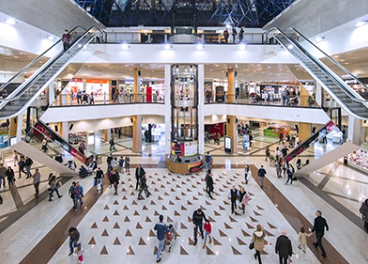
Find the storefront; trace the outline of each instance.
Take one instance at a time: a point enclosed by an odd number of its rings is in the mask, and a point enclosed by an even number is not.
[[[345,164],[346,164],[359,170],[363,172],[364,173],[368,173],[368,150],[364,149],[358,149],[358,150],[352,153],[348,154],[345,158]]]

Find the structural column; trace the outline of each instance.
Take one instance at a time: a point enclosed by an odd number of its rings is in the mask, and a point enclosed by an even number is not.
[[[315,99],[316,103],[320,106],[322,106],[322,98],[323,98],[322,94],[323,90],[321,85],[317,82],[316,83],[316,96],[315,96],[316,98]]]
[[[165,111],[165,154],[168,155],[171,153],[171,106],[170,102],[171,90],[171,66],[169,65],[165,65],[165,75],[164,73],[165,83]]]
[[[309,123],[299,122],[299,141],[301,142],[305,140],[310,136],[311,126]],[[308,101],[309,95],[308,91],[307,91],[303,85],[300,85],[300,105],[304,107],[308,107],[309,105]]]
[[[133,126],[133,152],[137,153],[141,152],[142,146],[142,120],[141,116],[132,116]],[[133,90],[134,96],[134,101],[135,103],[139,102],[139,96],[138,98],[140,84],[138,76],[138,68],[134,68],[134,92]]]
[[[202,64],[198,65],[198,131],[199,151],[199,155],[203,155],[205,150],[204,137],[205,137],[204,132],[204,126],[205,128],[204,119],[204,66],[205,65]]]
[[[237,120],[236,116],[227,115],[226,122],[227,127],[226,131],[226,135],[232,138],[232,153],[237,152],[237,142],[238,138],[237,133]],[[235,101],[235,72],[233,68],[229,68],[228,71],[228,103],[234,103]]]
[[[18,115],[17,120],[17,126],[16,137],[16,141],[17,143],[21,141],[22,135],[23,118],[23,113],[22,113]]]
[[[361,120],[350,115],[349,114],[348,121],[348,135],[347,140],[356,145],[360,145],[361,124]]]
[[[55,89],[54,84],[55,86],[55,80],[51,82],[48,87],[48,102],[49,106],[54,102],[55,98]]]

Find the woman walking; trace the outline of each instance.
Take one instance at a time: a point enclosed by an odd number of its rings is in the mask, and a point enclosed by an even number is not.
[[[6,174],[8,181],[9,189],[13,187],[15,181],[15,177],[13,169],[9,166],[7,170],[6,169]]]
[[[265,243],[264,239],[266,235],[266,234],[262,225],[258,224],[257,227],[256,231],[253,234],[253,238],[254,248],[256,252],[254,255],[254,258],[257,259],[259,264],[262,264],[261,255],[262,250],[264,249]]]

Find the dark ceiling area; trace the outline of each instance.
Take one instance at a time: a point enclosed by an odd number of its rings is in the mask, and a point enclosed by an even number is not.
[[[206,26],[215,27],[229,25],[236,27],[262,27],[297,0],[223,0],[219,1],[213,0],[202,0],[198,1],[188,0],[181,1],[157,0],[75,0],[78,4],[106,26],[108,27],[149,26],[169,26],[173,28],[183,26],[192,27],[196,28]]]

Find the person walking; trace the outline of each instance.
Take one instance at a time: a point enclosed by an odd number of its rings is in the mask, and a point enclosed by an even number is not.
[[[142,200],[143,199],[142,195],[141,195],[143,191],[145,192],[147,199],[151,194],[148,190],[146,175],[146,173],[143,173],[141,177],[140,178],[139,183],[140,187],[138,195],[138,200]]]
[[[290,184],[292,185],[293,180],[294,170],[292,166],[291,165],[290,163],[289,166],[287,169],[287,176],[288,176],[287,180],[285,184],[289,184],[288,183],[290,179]]]
[[[292,254],[292,244],[290,240],[286,235],[286,230],[282,231],[282,235],[280,235],[277,239],[275,247],[275,251],[279,256],[279,263],[282,264],[287,264],[289,257],[291,258]]]
[[[70,227],[68,232],[69,236],[69,245],[70,251],[69,256],[71,256],[74,252],[74,248],[76,248],[82,244],[79,242],[80,238],[80,234],[78,230],[74,227]]]
[[[212,192],[213,194],[214,189],[213,184],[214,184],[212,176],[211,170],[208,170],[205,178],[206,186],[206,191],[208,194],[210,199],[212,199],[213,198],[211,194]]]
[[[71,39],[71,35],[69,34],[68,30],[65,30],[63,35],[62,36],[62,40],[64,51],[67,51],[69,48]]]
[[[103,187],[102,180],[104,176],[104,173],[100,167],[98,167],[96,171],[96,181],[97,187],[99,183],[101,186],[101,190]]]
[[[213,138],[214,138],[214,144],[218,144],[219,146],[220,142],[218,138],[218,135],[215,131]]]
[[[204,228],[205,232],[204,239],[203,249],[207,247],[206,246],[207,238],[209,238],[209,244],[213,243],[212,242],[212,235],[211,237],[212,228],[211,224],[209,220],[210,219],[205,219]]]
[[[77,210],[78,201],[80,201],[80,207],[83,208],[83,202],[82,197],[84,197],[83,188],[80,184],[78,180],[74,189],[74,198],[75,196],[74,205],[74,212],[78,211]]]
[[[266,155],[265,160],[265,161],[269,161],[268,160],[270,157],[270,150],[268,146],[267,145],[265,152],[265,157]]]
[[[232,28],[233,43],[235,44],[236,43],[236,39],[237,31],[235,27]]]
[[[13,157],[14,167],[16,167],[19,161],[18,153],[14,150],[13,153]]]
[[[83,140],[79,145],[78,150],[84,157],[85,153],[86,146]]]
[[[63,162],[63,158],[61,154],[59,153],[55,156],[55,160],[59,162],[61,165]]]
[[[71,200],[72,198],[73,207],[74,209],[75,199],[75,191],[76,183],[77,182],[73,181],[70,187],[68,193],[69,193]]]
[[[117,171],[119,164],[116,157],[114,157],[111,161],[111,165],[112,169]]]
[[[5,167],[1,162],[0,167],[0,190],[3,183],[4,188],[6,185],[6,180],[5,182],[6,173],[6,169]]]
[[[195,210],[192,217],[192,221],[194,226],[194,246],[196,246],[198,241],[197,239],[198,229],[200,233],[203,240],[204,239],[203,226],[203,220],[204,220],[208,219],[206,218],[204,213],[200,207],[199,209]]]
[[[279,159],[277,159],[275,165],[277,176],[279,178],[281,178],[282,169],[281,160]]]
[[[134,189],[138,190],[139,184],[140,179],[143,174],[145,174],[145,171],[139,163],[138,166],[136,169],[135,173],[136,183],[136,188]]]
[[[236,210],[236,203],[238,199],[239,193],[239,191],[237,190],[235,185],[233,185],[228,194],[228,199],[230,199],[231,203],[231,212],[233,215],[235,208]]]
[[[116,151],[115,142],[113,137],[112,137],[109,142],[110,146],[110,151]]]
[[[206,171],[210,170],[211,169],[211,165],[212,157],[209,153],[208,151],[205,157],[205,161]]]
[[[27,175],[28,174],[24,171],[25,165],[25,161],[23,156],[21,156],[20,159],[19,164],[18,162],[19,176],[18,178],[20,179],[21,178],[21,174],[23,173]]]
[[[121,156],[118,162],[119,164],[120,169],[120,173],[124,174],[124,160],[123,156]]]
[[[242,43],[243,42],[244,32],[245,32],[243,27],[242,27],[239,32],[239,43]]]
[[[44,153],[46,153],[48,149],[47,145],[48,143],[46,137],[44,137],[41,144],[41,148]]]
[[[298,248],[303,250],[304,253],[306,253],[307,241],[307,237],[310,237],[312,234],[313,233],[307,234],[304,227],[301,227],[300,231],[298,235],[299,235],[298,241],[299,243]]]
[[[253,234],[252,236],[254,248],[256,252],[255,251],[254,258],[257,259],[258,259],[258,263],[261,264],[262,264],[261,255],[262,250],[263,250],[265,245],[265,241],[264,239],[266,235],[266,234],[263,227],[259,224],[258,223],[256,230]]]
[[[35,187],[35,197],[38,198],[39,194],[39,187],[41,176],[39,170],[40,169],[35,169],[35,171],[33,175],[32,174],[34,189]]]
[[[245,167],[244,171],[245,175],[244,174],[245,178],[245,184],[248,184],[249,180],[251,176],[251,172],[248,164],[246,164]]]
[[[226,28],[223,33],[224,39],[225,39],[225,43],[228,43],[229,36],[229,32]]]
[[[267,174],[265,169],[264,168],[262,164],[261,167],[258,171],[258,175],[260,182],[260,186],[262,190],[264,186],[264,179],[266,175]]]
[[[31,167],[33,163],[33,160],[31,158],[27,157],[26,157],[25,161],[25,165],[27,177],[25,178],[30,178],[31,176]]]
[[[322,255],[322,257],[326,258],[327,256],[322,243],[322,239],[324,235],[325,229],[329,232],[329,228],[326,219],[322,217],[322,212],[318,210],[316,213],[316,217],[314,221],[314,227],[313,225],[312,233],[314,232],[316,236],[317,241],[314,243],[313,244],[315,248],[319,247],[321,251]]]
[[[159,263],[161,260],[161,252],[163,251],[164,247],[165,233],[169,233],[169,230],[165,223],[163,221],[164,218],[163,215],[160,215],[159,217],[159,221],[154,227],[154,231],[155,229],[157,231],[157,235],[156,235],[159,242],[158,250],[157,252],[156,259],[156,263]]]
[[[8,165],[8,169],[6,171],[6,177],[7,175],[9,189],[13,187],[15,181],[15,177],[13,169],[9,166]]]
[[[239,198],[241,209],[242,207],[243,215],[245,212],[245,208],[248,203],[251,199],[249,194],[245,191],[244,187],[241,187],[239,193]]]
[[[130,173],[130,158],[127,156],[126,155],[125,162],[125,166],[126,172]]]
[[[119,173],[115,170],[117,169],[113,169],[111,172],[110,179],[111,184],[114,186],[114,191],[115,189],[114,195],[117,195],[118,186],[120,179]]]
[[[58,188],[58,184],[56,180],[56,176],[51,173],[49,176],[49,201],[54,201],[52,200],[53,194],[55,191],[58,197],[59,198],[60,198],[63,196],[59,194]]]
[[[366,199],[362,204],[360,208],[360,210],[359,210],[362,215],[362,218],[364,222],[364,227],[367,233],[368,233],[368,199]]]

